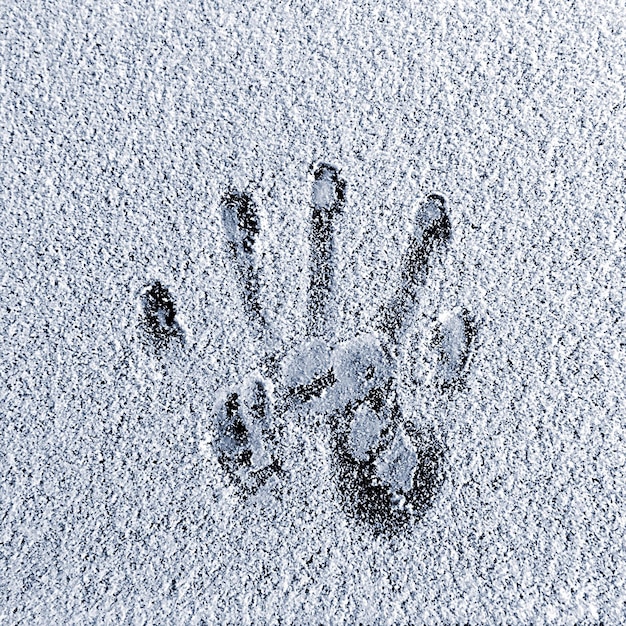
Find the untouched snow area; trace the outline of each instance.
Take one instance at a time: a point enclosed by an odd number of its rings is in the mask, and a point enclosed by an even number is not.
[[[0,624],[622,624],[626,614],[625,282],[626,8],[622,0],[531,2],[245,2],[25,2],[6,0],[0,8]]]

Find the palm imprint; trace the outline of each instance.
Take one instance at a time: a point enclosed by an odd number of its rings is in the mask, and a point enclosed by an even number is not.
[[[443,481],[443,447],[422,423],[418,427],[402,412],[397,393],[399,345],[405,337],[434,255],[441,254],[451,236],[451,225],[443,197],[431,194],[418,206],[408,245],[402,256],[401,273],[395,296],[380,311],[369,333],[343,341],[335,340],[328,306],[334,282],[335,266],[334,225],[346,202],[346,184],[335,167],[323,163],[314,170],[311,199],[309,272],[306,335],[287,355],[268,354],[261,371],[251,372],[244,380],[218,393],[213,412],[213,450],[226,478],[244,498],[265,488],[270,477],[279,486],[284,479],[281,462],[287,455],[282,436],[285,417],[314,411],[326,417],[321,424],[330,429],[331,463],[343,509],[352,519],[378,533],[396,533],[417,521],[432,502]],[[221,199],[221,214],[228,255],[240,287],[246,318],[258,329],[261,342],[269,333],[260,291],[261,269],[256,244],[262,229],[256,205],[249,194],[231,191]],[[466,372],[475,332],[473,321],[467,312],[444,315],[429,341],[430,358],[428,377],[442,393],[458,387]],[[161,344],[178,334],[173,302],[166,289],[158,283],[145,291],[143,308],[146,327]],[[272,347],[258,346],[266,354]],[[310,428],[322,427],[317,421]]]

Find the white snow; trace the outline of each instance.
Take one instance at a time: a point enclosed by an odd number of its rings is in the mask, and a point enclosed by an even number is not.
[[[626,610],[625,299],[626,11],[622,2],[388,1],[236,2],[225,0],[154,2],[5,0],[0,11],[0,624],[622,624]],[[248,499],[229,486],[210,443],[215,429],[213,408],[220,391],[241,386],[270,356],[294,385],[331,364],[355,375],[353,383],[335,391],[347,400],[370,385],[367,367],[396,378],[404,415],[444,445],[445,481],[416,527],[392,537],[373,537],[345,513],[333,468],[333,448],[322,402],[280,414],[283,471]],[[346,183],[345,202],[336,224],[334,286],[330,306],[333,353],[313,344],[284,363],[307,342],[306,301],[313,167],[321,162],[336,166]],[[431,193],[445,197],[453,239],[434,260],[393,365],[380,353],[372,322],[396,293],[415,209]],[[259,208],[260,297],[271,333],[249,324],[224,233],[220,202],[228,191],[246,192]],[[442,312],[464,309],[475,319],[478,339],[462,387],[443,392],[413,369],[439,362],[414,352],[424,329],[436,329]],[[185,340],[156,349],[140,324],[138,301],[145,286],[157,280],[170,289]],[[359,454],[377,429],[373,421],[356,423],[352,437]],[[458,327],[449,321],[446,347],[450,363],[459,362]],[[390,459],[386,470],[399,485],[410,480]],[[260,435],[254,463],[270,462]],[[410,440],[393,451],[397,457],[411,456]],[[315,192],[324,203],[332,191],[320,183]]]

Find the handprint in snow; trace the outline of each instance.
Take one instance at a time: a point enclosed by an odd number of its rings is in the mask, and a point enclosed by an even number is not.
[[[418,520],[438,492],[443,479],[443,447],[423,424],[418,427],[402,412],[397,393],[399,345],[405,337],[434,255],[443,253],[452,231],[443,196],[430,195],[419,205],[412,226],[408,245],[402,256],[401,273],[395,295],[381,310],[369,333],[342,341],[336,340],[328,305],[335,278],[335,223],[346,202],[346,184],[335,167],[323,163],[314,170],[311,199],[309,274],[306,335],[286,359],[283,354],[269,354],[262,372],[251,372],[243,381],[219,392],[213,411],[213,450],[228,480],[237,486],[243,497],[262,489],[270,477],[281,479],[284,450],[281,433],[286,418],[312,410],[322,413],[331,432],[332,466],[343,508],[349,516],[371,528],[376,533],[394,533]],[[231,191],[223,196],[220,206],[227,251],[238,281],[247,318],[258,330],[259,341],[270,335],[261,300],[260,285],[261,269],[256,242],[262,231],[257,207],[249,194]],[[444,315],[429,341],[430,359],[429,378],[442,393],[457,387],[466,373],[475,333],[474,323],[467,312]],[[159,284],[144,296],[146,323],[161,342],[178,334],[172,302]],[[265,354],[272,351],[266,346],[258,346]]]

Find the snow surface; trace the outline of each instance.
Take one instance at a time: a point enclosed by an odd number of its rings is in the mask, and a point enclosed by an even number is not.
[[[625,282],[626,10],[623,0],[574,1],[294,2],[6,1],[0,5],[0,420],[0,624],[525,624],[624,623],[626,612]],[[323,413],[326,396],[311,405],[285,406],[279,419],[282,470],[247,497],[234,487],[215,456],[214,406],[223,391],[255,380],[267,360],[276,360],[276,378],[301,382],[331,359],[306,333],[312,167],[331,163],[346,182],[345,201],[335,220],[335,267],[328,313],[334,345],[360,341],[397,289],[416,211],[429,193],[445,197],[453,238],[434,260],[394,360],[397,391],[404,418],[442,443],[445,480],[419,522],[392,537],[372,534],[344,511],[334,469],[332,434]],[[259,210],[259,296],[267,326],[247,316],[222,219],[221,199],[233,192],[250,194]],[[424,339],[460,309],[472,316],[477,336],[462,386],[445,392],[427,372],[462,358],[455,323],[447,326],[448,361],[431,356]],[[142,293],[156,280],[169,289],[176,309],[176,341],[152,344],[142,325]],[[372,422],[347,428],[359,455]],[[407,458],[416,453],[403,428],[393,454]],[[411,482],[388,453],[382,474]],[[257,464],[266,466],[270,452],[257,442]]]

